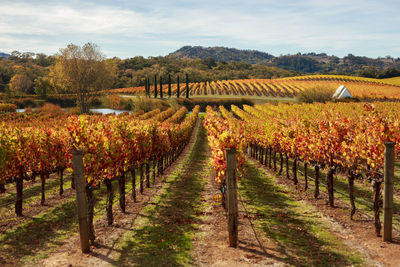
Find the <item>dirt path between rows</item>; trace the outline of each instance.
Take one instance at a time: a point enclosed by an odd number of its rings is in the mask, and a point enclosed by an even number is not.
[[[215,180],[215,174],[212,169],[208,168],[207,182],[205,186],[205,189],[201,195],[201,201],[205,209],[202,211],[201,222],[199,226],[199,230],[195,235],[193,244],[195,261],[197,266],[281,266],[285,265],[279,261],[282,257],[274,243],[263,236],[263,235],[252,223],[249,217],[249,213],[245,209],[245,204],[239,198],[238,209],[239,214],[238,218],[239,240],[237,248],[229,247],[226,211],[221,204],[221,192],[218,184]],[[207,154],[210,155],[210,150],[207,146]]]
[[[201,197],[201,200],[208,208],[203,212],[204,216],[203,221],[199,228],[200,231],[196,234],[195,240],[193,246],[195,247],[194,252],[196,260],[198,266],[275,266],[284,266],[278,261],[282,256],[278,251],[274,243],[267,239],[251,224],[247,213],[244,209],[242,204],[239,200],[238,206],[239,214],[238,218],[239,238],[238,248],[229,247],[226,212],[221,204],[220,197],[220,191],[213,175],[210,174],[204,192]]]

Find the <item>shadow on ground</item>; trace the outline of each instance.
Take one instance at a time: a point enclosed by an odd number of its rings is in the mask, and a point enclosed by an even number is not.
[[[247,163],[245,165],[247,172],[240,182],[240,190],[247,200],[247,204],[252,209],[253,215],[262,231],[271,239],[275,242],[278,247],[279,252],[286,256],[283,260],[284,263],[297,266],[346,266],[363,262],[358,255],[351,255],[348,248],[337,240],[326,228],[321,222],[319,213],[309,208],[305,204],[291,198],[289,193],[284,188],[276,186],[271,177],[257,168],[253,164]]]
[[[200,195],[203,190],[205,182],[204,175],[208,175],[206,168],[206,137],[204,128],[200,127],[195,144],[188,157],[181,166],[169,179],[169,186],[156,198],[157,205],[153,205],[147,208],[139,226],[132,231],[132,235],[124,244],[121,255],[116,264],[118,266],[185,266],[194,264],[191,255],[191,249],[192,239],[195,229],[195,224],[199,222],[196,214],[200,205]]]

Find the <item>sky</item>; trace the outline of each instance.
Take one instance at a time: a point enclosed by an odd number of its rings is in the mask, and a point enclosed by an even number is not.
[[[85,1],[81,0],[55,1],[33,0],[29,1],[13,0],[0,0],[0,52],[10,53],[15,50],[53,55],[70,43],[82,45],[88,42],[96,43],[107,57],[127,58],[137,56],[164,56],[186,45],[197,46],[220,46],[263,51],[276,56],[288,54],[315,52],[343,57],[350,53],[357,56],[382,57],[389,55],[396,58],[400,56],[400,0],[297,0],[232,0],[228,1],[210,0],[193,1],[143,0]]]

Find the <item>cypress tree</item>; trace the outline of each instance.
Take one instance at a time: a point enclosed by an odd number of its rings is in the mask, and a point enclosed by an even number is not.
[[[169,73],[168,78],[168,93],[170,99],[171,97],[171,76]]]
[[[157,77],[155,74],[154,79],[154,98],[157,98]]]
[[[162,78],[160,75],[160,97],[162,100],[163,96],[163,91],[162,88],[163,90],[162,85]]]
[[[188,75],[186,72],[186,98],[189,98],[189,84]]]
[[[180,83],[179,74],[177,77],[177,98],[179,98],[180,94],[180,85],[179,81]]]

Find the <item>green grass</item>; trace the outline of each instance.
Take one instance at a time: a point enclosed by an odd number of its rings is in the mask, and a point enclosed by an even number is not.
[[[273,240],[277,246],[279,252],[285,257],[281,260],[287,264],[295,266],[337,266],[360,265],[363,263],[362,257],[342,242],[333,234],[329,230],[329,225],[319,212],[312,206],[289,196],[293,193],[284,187],[275,183],[275,177],[251,163],[246,163],[245,166],[247,172],[240,181],[239,188],[248,203],[246,204],[250,209],[254,215],[257,226],[264,232],[266,236]]]
[[[0,242],[2,245],[0,248],[0,264],[20,265],[34,256],[37,252],[46,250],[53,246],[57,246],[61,244],[58,241],[66,237],[67,234],[75,228],[77,223],[76,215],[75,200],[71,198],[70,200],[54,208],[49,210],[45,213],[35,217],[11,231],[5,233],[0,236]]]
[[[26,189],[24,189],[23,194],[24,201],[23,202],[23,207],[26,209],[30,207],[35,203],[40,203],[41,195],[41,187],[40,178],[38,183]],[[0,216],[7,212],[8,209],[5,207],[1,207],[2,206],[8,203],[12,204],[6,206],[13,209],[16,196],[15,187],[9,189],[13,191],[6,193],[8,194],[0,199]],[[46,182],[45,191],[46,197],[53,194],[58,194],[60,181],[57,174],[56,178],[50,179]],[[71,181],[71,175],[64,175],[64,191],[71,187],[70,179]]]
[[[356,178],[354,186],[355,203],[357,210],[362,212],[373,218],[374,214],[373,209],[373,192],[371,184],[366,181],[358,180]],[[338,199],[350,206],[350,202],[348,194],[348,184],[347,177],[340,174],[334,176],[334,189],[339,191],[345,195],[335,192],[334,197]],[[393,225],[394,229],[400,229],[400,199],[394,195],[394,204]],[[319,185],[320,192],[324,192],[327,193],[326,184],[326,170],[320,170],[320,176]],[[309,165],[307,169],[308,169],[308,176],[314,179],[315,175],[314,168]],[[314,191],[315,184],[313,180],[309,179],[309,190]],[[300,163],[298,170],[304,173],[304,165]],[[291,170],[293,161],[289,160],[290,174],[292,178],[292,170]],[[277,166],[279,171],[279,165],[280,163],[279,158],[277,155]],[[282,176],[286,176],[286,175],[285,163],[283,172]],[[396,186],[396,178],[399,173],[395,171],[395,188]],[[383,221],[383,210],[381,207],[381,221]],[[304,175],[298,175],[298,179],[304,179]],[[350,217],[350,207],[348,211]],[[383,191],[383,184],[382,186],[382,193]]]
[[[196,137],[195,144],[189,152],[189,156],[178,166],[177,170],[167,178],[167,184],[159,193],[154,201],[154,205],[147,207],[142,213],[142,217],[138,218],[134,228],[126,232],[119,246],[122,251],[118,260],[116,261],[115,266],[180,266],[193,265],[193,259],[191,255],[192,247],[192,239],[195,231],[198,211],[201,206],[200,199],[200,195],[209,174],[207,166],[207,160],[205,147],[207,142],[204,128],[199,127]]]

